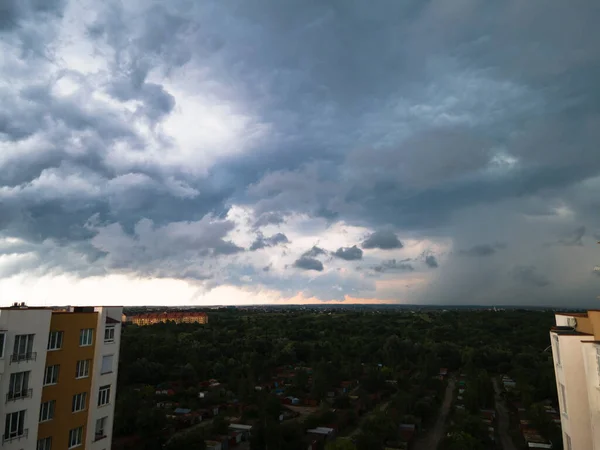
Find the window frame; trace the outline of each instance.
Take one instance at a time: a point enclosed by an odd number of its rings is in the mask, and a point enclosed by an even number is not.
[[[93,344],[93,340],[94,330],[95,329],[91,328],[80,329],[80,333],[79,346],[82,347],[92,346]]]
[[[46,366],[44,373],[43,387],[44,386],[50,386],[58,384],[59,380],[60,370],[60,366],[59,364],[55,364],[50,366]],[[52,382],[48,383],[47,380],[50,369],[51,369],[53,376],[55,373],[55,378],[54,382]]]
[[[9,378],[8,399],[12,400],[16,400],[22,398],[26,398],[29,387],[29,383],[31,375],[31,371],[23,371],[11,373]]]
[[[87,359],[83,360],[78,360],[76,364],[76,371],[75,378],[77,379],[81,379],[88,378],[89,376],[90,370],[91,360]],[[83,368],[84,370],[79,370]]]
[[[562,401],[562,409],[561,413],[567,416],[568,412],[566,396],[566,388],[563,383],[559,383],[559,390]]]
[[[79,447],[83,444],[83,427],[81,426],[76,428],[69,430],[68,449]]]
[[[108,416],[104,416],[96,420],[96,423],[94,433],[94,441],[98,441],[107,438],[107,430]],[[100,424],[102,429],[98,430]]]
[[[84,411],[87,409],[87,392],[83,392],[73,395],[72,400],[72,413],[76,413]]]
[[[101,375],[108,374],[112,373],[114,371],[113,367],[114,361],[114,354],[110,354],[108,355],[104,355],[102,356],[100,372]],[[110,370],[106,371],[104,371],[104,359],[107,358],[111,358],[110,361]]]
[[[51,437],[42,438],[38,439],[36,446],[36,450],[51,450],[52,448],[52,437],[50,436]]]
[[[28,334],[23,334],[15,335],[13,346],[13,361],[25,361],[31,358],[33,354],[33,346],[35,335],[30,333]],[[21,343],[24,342],[24,345]],[[21,347],[25,347],[24,349]]]
[[[3,359],[5,354],[6,336],[7,335],[6,331],[0,331],[0,359]]]
[[[52,351],[61,350],[63,345],[64,339],[64,331],[60,330],[54,330],[49,332],[47,351]]]
[[[111,389],[111,385],[109,384],[110,385],[105,385],[100,387],[98,393],[98,399],[97,406],[100,407],[105,406],[110,404]]]
[[[106,325],[104,331],[104,343],[113,343],[115,342],[116,330],[116,325]],[[107,332],[110,335],[107,339]]]
[[[54,419],[55,410],[56,402],[55,400],[51,400],[41,403],[40,407],[39,422],[40,423],[46,422]],[[48,406],[45,408],[46,404]],[[46,414],[43,413],[46,412]]]
[[[3,439],[10,440],[19,438],[23,437],[26,433],[25,424],[25,420],[26,410],[15,411],[15,412],[6,414],[5,423],[5,433]],[[16,428],[13,432],[12,427],[13,423],[16,423]],[[16,416],[16,422],[12,418]]]

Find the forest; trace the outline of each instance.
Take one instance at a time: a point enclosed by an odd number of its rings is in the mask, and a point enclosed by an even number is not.
[[[515,388],[500,395],[510,412],[511,437],[517,446],[525,445],[519,430],[519,414],[524,414],[540,434],[560,448],[560,429],[544,411],[557,404],[552,355],[547,350],[554,314],[550,311],[504,310],[324,310],[315,309],[241,310],[226,308],[208,310],[208,324],[158,324],[150,326],[123,326],[115,423],[115,448],[144,449],[299,449],[420,449],[443,426],[439,449],[486,450],[498,445],[495,409],[499,394],[493,386],[503,378],[514,381]]]

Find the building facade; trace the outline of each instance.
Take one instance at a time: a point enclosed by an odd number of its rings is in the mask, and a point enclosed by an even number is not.
[[[208,317],[206,313],[202,312],[165,312],[161,313],[150,313],[124,317],[124,321],[140,326],[151,325],[162,323],[173,322],[178,324],[185,323],[197,323],[204,324],[208,323]]]
[[[555,316],[556,326],[551,329],[550,335],[561,417],[561,421],[563,436],[563,446],[565,450],[600,450],[600,309],[584,313],[560,313]]]
[[[121,329],[122,307],[78,307],[56,310],[49,308],[27,308],[23,304],[0,309],[0,423],[3,427],[2,449],[17,450],[110,449],[111,445]]]

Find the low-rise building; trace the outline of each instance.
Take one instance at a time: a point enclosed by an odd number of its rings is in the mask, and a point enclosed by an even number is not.
[[[151,313],[129,316],[123,315],[123,320],[127,323],[134,324],[140,326],[152,325],[160,323],[174,322],[178,324],[187,323],[197,323],[204,324],[208,323],[208,317],[206,313],[202,312],[163,312],[161,313]]]

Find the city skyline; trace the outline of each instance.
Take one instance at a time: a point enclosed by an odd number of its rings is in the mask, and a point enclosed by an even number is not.
[[[59,0],[48,2],[17,2],[6,7],[0,20],[0,140],[0,306],[24,301],[29,305],[194,305],[363,303],[532,305],[593,307],[599,292],[600,186],[600,98],[596,84],[600,53],[599,11],[593,0],[582,0],[577,7],[557,0],[508,1],[496,6],[482,0],[380,2],[254,2],[113,0],[102,2]]]

